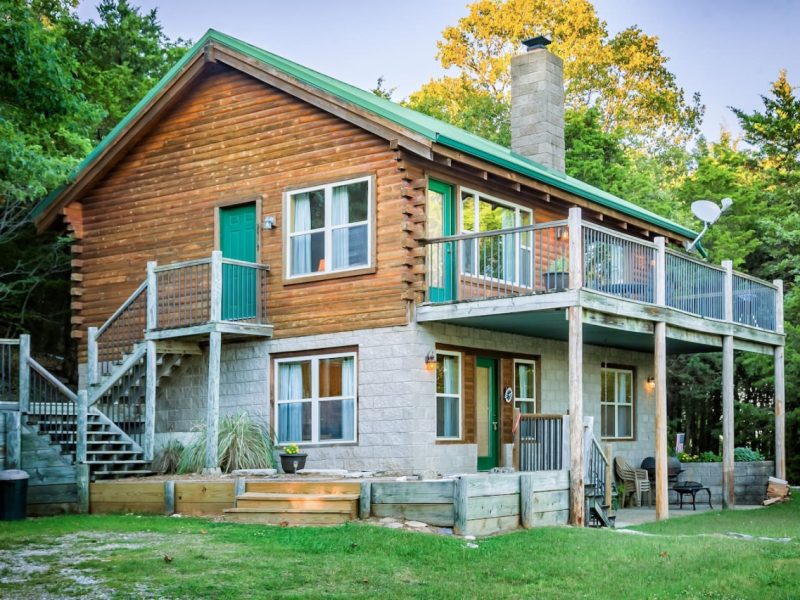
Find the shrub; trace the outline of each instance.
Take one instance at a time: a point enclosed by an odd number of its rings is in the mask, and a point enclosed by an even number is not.
[[[760,451],[745,447],[739,447],[734,449],[734,457],[736,462],[752,462],[765,460],[764,455]]]
[[[273,446],[272,439],[265,427],[244,413],[233,416],[225,416],[220,421],[218,439],[218,467],[225,472],[241,469],[274,468]],[[183,452],[178,469],[179,473],[200,472],[204,467],[207,437],[205,425],[199,425],[194,428],[200,435]]]
[[[686,453],[680,453],[678,457],[681,463],[696,463],[721,462],[723,458],[719,455],[709,451],[693,455]]]
[[[152,469],[157,472],[163,474],[169,474],[176,473],[184,450],[183,444],[177,440],[172,440],[157,452],[152,463]]]

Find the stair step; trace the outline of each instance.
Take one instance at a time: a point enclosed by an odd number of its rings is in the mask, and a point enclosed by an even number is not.
[[[246,492],[238,496],[236,500],[262,500],[266,501],[275,500],[307,500],[330,501],[343,501],[358,500],[360,497],[360,493],[330,494],[315,494],[293,493],[272,493],[250,492]]]
[[[270,512],[285,511],[308,511],[335,512],[345,512],[355,514],[358,508],[359,494],[274,494],[246,493],[236,498],[236,508],[249,508],[263,510]]]
[[[91,465],[141,465],[150,463],[150,461],[140,460],[142,459],[132,460],[111,460],[113,461],[101,460],[99,461],[87,459],[87,463]]]
[[[246,485],[245,493],[266,493],[289,494],[360,494],[360,482],[324,481],[249,481]]]
[[[106,471],[102,470],[91,473],[97,478],[105,478],[109,476],[113,478],[119,478],[125,476],[135,476],[139,477],[157,474],[151,470],[142,469],[138,470],[110,470]]]
[[[291,526],[323,526],[343,524],[357,517],[350,511],[339,511],[304,509],[299,510],[287,509],[278,509],[274,510],[245,508],[224,509],[224,516],[226,521],[255,524],[265,524]]]

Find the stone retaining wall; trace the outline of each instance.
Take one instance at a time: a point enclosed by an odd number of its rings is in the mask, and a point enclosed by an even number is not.
[[[737,504],[760,504],[764,497],[769,477],[775,475],[774,461],[760,461],[758,462],[735,462],[735,496]],[[697,481],[710,488],[712,503],[716,509],[722,506],[722,463],[682,463],[684,471],[680,476],[680,481]],[[705,494],[700,494],[698,500],[703,502]],[[675,494],[671,494],[671,500],[675,500]]]

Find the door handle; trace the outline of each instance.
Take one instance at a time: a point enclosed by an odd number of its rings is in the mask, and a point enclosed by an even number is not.
[[[497,431],[497,427],[498,423],[497,421],[494,421],[492,422],[494,431]]]

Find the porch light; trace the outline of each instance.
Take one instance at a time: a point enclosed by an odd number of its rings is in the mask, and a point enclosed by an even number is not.
[[[561,240],[568,241],[569,237],[569,229],[565,227],[556,227],[556,239]]]
[[[431,371],[435,371],[437,364],[437,357],[435,351],[429,351],[425,357],[425,366],[426,370]]]
[[[647,389],[651,391],[654,389],[655,385],[655,377],[651,375],[646,378],[645,386],[646,384]]]

